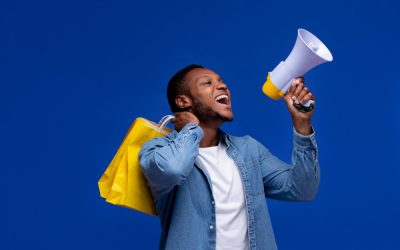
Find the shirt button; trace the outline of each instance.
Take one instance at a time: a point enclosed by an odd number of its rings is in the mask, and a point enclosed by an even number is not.
[[[213,227],[215,226],[211,225],[209,226],[210,230],[213,230],[215,228]]]
[[[214,205],[215,205],[215,201],[212,201],[211,204]]]

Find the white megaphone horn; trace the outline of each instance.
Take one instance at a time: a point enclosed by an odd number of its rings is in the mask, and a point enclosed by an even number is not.
[[[285,61],[281,61],[272,72],[269,72],[267,79],[262,88],[263,92],[272,99],[277,100],[285,94],[291,85],[293,80],[298,76],[302,76],[311,69],[325,62],[330,62],[333,60],[333,56],[327,47],[314,35],[310,32],[304,29],[298,29],[298,34],[296,42],[291,52]],[[314,102],[309,101],[303,105],[308,108]]]

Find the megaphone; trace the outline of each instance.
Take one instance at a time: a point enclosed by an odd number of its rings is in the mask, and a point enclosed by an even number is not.
[[[333,61],[333,56],[329,50],[317,37],[310,32],[304,29],[298,29],[298,34],[296,42],[291,52],[285,61],[281,61],[272,72],[269,72],[267,79],[262,88],[263,92],[272,99],[277,100],[285,94],[290,87],[294,79],[299,76],[303,76],[307,72],[313,68],[323,63]],[[313,102],[311,100],[303,105],[307,107],[312,106]]]

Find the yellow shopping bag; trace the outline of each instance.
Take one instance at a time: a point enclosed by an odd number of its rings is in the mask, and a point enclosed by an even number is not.
[[[152,215],[157,215],[154,205],[152,197],[145,178],[140,167],[138,155],[141,147],[145,142],[156,137],[164,136],[171,131],[166,125],[175,116],[167,115],[161,119],[159,125],[144,118],[138,118],[133,122],[126,135],[115,156],[98,182],[101,197],[105,198],[107,202],[133,209]]]

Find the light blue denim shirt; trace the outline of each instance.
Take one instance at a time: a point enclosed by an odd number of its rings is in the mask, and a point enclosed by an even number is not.
[[[199,144],[204,135],[202,130],[197,124],[187,124],[180,132],[174,131],[164,137],[153,139],[144,144],[139,155],[141,165],[155,201],[155,206],[161,222],[162,227],[159,249],[215,249],[216,243],[216,225],[214,201],[211,182],[208,175],[195,165],[195,159],[199,151]],[[287,164],[271,154],[269,150],[250,136],[236,137],[220,132],[220,139],[227,147],[227,153],[235,162],[239,170],[243,183],[248,221],[248,234],[250,249],[277,249],[273,231],[265,198],[302,201],[312,200],[316,195],[319,184],[319,164],[317,158],[317,147],[314,134],[307,136],[303,136],[294,131],[294,145],[291,165]]]

